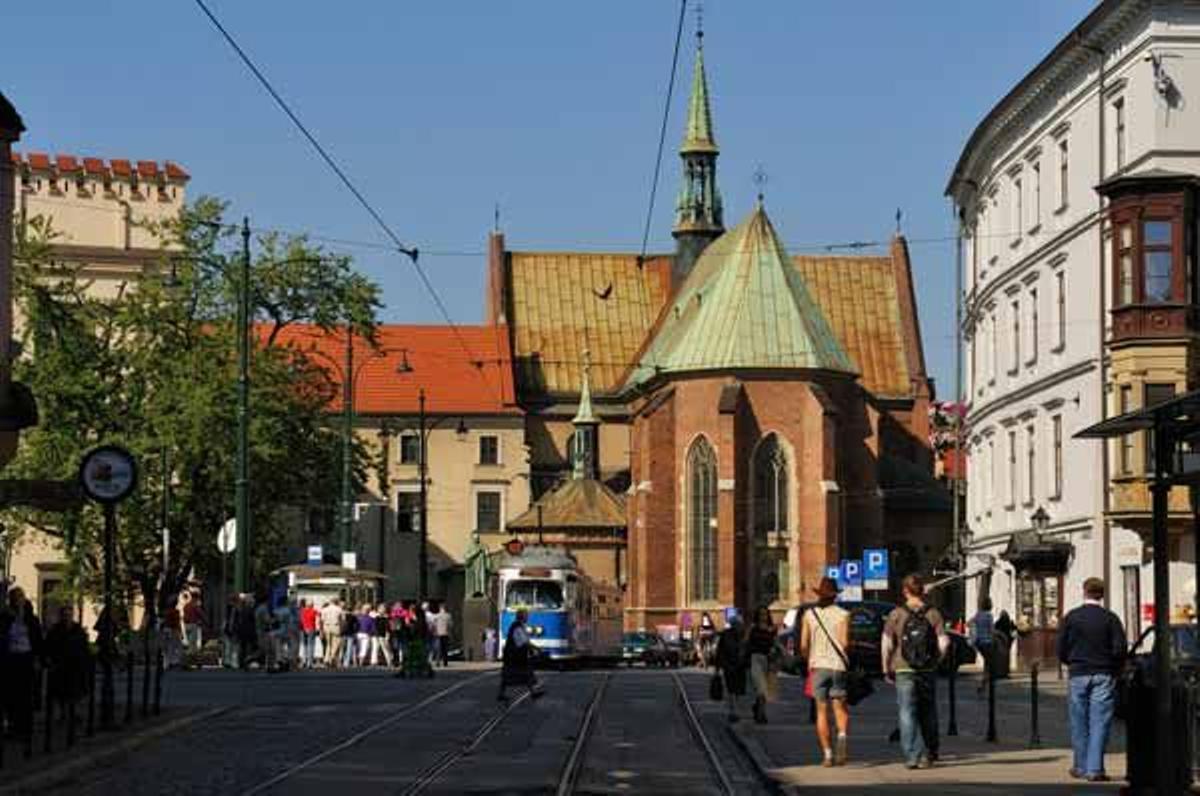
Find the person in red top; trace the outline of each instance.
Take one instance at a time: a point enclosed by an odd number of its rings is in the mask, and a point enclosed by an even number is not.
[[[300,664],[302,668],[313,668],[315,659],[315,645],[318,629],[318,610],[306,600],[301,598],[299,605],[299,614],[302,637]]]
[[[183,615],[184,645],[188,651],[200,651],[203,642],[202,633],[203,624],[205,620],[200,595],[192,594],[190,599],[184,604]]]

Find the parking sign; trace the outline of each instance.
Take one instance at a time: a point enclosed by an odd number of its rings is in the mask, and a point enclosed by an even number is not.
[[[889,552],[885,549],[865,549],[863,561],[864,568],[864,580],[863,585],[866,590],[887,590],[889,586]]]
[[[842,561],[840,565],[841,576],[840,585],[842,589],[839,599],[843,601],[862,601],[862,587],[863,579],[862,562],[856,559],[852,560],[847,559]]]
[[[826,566],[826,576],[832,579],[840,586],[842,582],[841,575],[841,569],[839,565],[835,564]]]

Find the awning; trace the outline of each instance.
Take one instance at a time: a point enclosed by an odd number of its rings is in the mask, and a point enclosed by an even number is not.
[[[314,580],[339,578],[349,582],[358,582],[390,579],[387,575],[376,571],[360,569],[351,569],[331,564],[312,565],[308,564],[296,564],[279,568],[271,572],[272,576],[287,574],[294,574],[297,580]]]

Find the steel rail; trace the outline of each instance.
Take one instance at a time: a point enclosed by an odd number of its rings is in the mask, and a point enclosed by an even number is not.
[[[720,759],[708,738],[688,698],[685,687],[679,674],[673,673],[672,676],[675,682],[682,707],[693,732],[704,751],[709,763],[719,782],[723,793],[733,796],[735,792],[733,785]]]
[[[588,742],[594,722],[595,716],[598,711],[612,673],[606,671],[599,685],[584,714],[570,754],[563,769],[556,792],[558,796],[566,796],[574,792],[581,771],[584,758],[584,751]]]
[[[243,792],[241,796],[256,796],[291,778],[296,774],[336,754],[357,744],[366,738],[439,701],[444,698],[486,678],[495,672],[486,672],[457,683],[433,694],[412,705],[406,706],[384,719],[317,754],[291,767],[269,779]]]

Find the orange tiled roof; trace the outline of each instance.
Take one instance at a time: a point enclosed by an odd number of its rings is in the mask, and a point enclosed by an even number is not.
[[[128,159],[114,159],[106,161],[101,158],[87,157],[65,154],[58,154],[51,158],[48,154],[40,152],[31,152],[24,154],[14,151],[11,156],[12,164],[17,167],[24,165],[33,170],[44,171],[56,170],[61,174],[76,174],[81,168],[90,174],[105,174],[110,172],[118,176],[130,176],[135,169]],[[155,161],[138,160],[136,169],[140,176],[146,179],[153,179],[163,175],[172,180],[187,181],[191,176],[179,165],[171,161],[167,161],[161,165]]]
[[[670,257],[650,256],[640,269],[635,254],[510,252],[509,259],[511,314],[516,379],[523,395],[573,395],[579,392],[582,375],[582,350],[586,344],[592,356],[591,384],[598,394],[616,391],[629,364],[633,362],[669,293]]]
[[[419,410],[419,390],[425,388],[427,414],[488,414],[519,415],[512,380],[507,326],[457,326],[457,332],[450,326],[386,324],[378,327],[378,350],[373,350],[367,341],[356,338],[354,348],[355,391],[354,406],[359,414],[416,414]],[[341,373],[345,358],[345,336],[340,331],[326,332],[312,325],[290,325],[281,332],[275,343],[307,352],[328,372],[338,390],[329,410],[341,411]],[[405,355],[412,370],[403,375],[396,370]]]
[[[875,395],[891,397],[908,396],[912,390],[905,349],[905,335],[901,317],[900,300],[893,261],[890,256],[844,256],[800,255],[792,258],[843,347],[858,367],[862,385]]]

